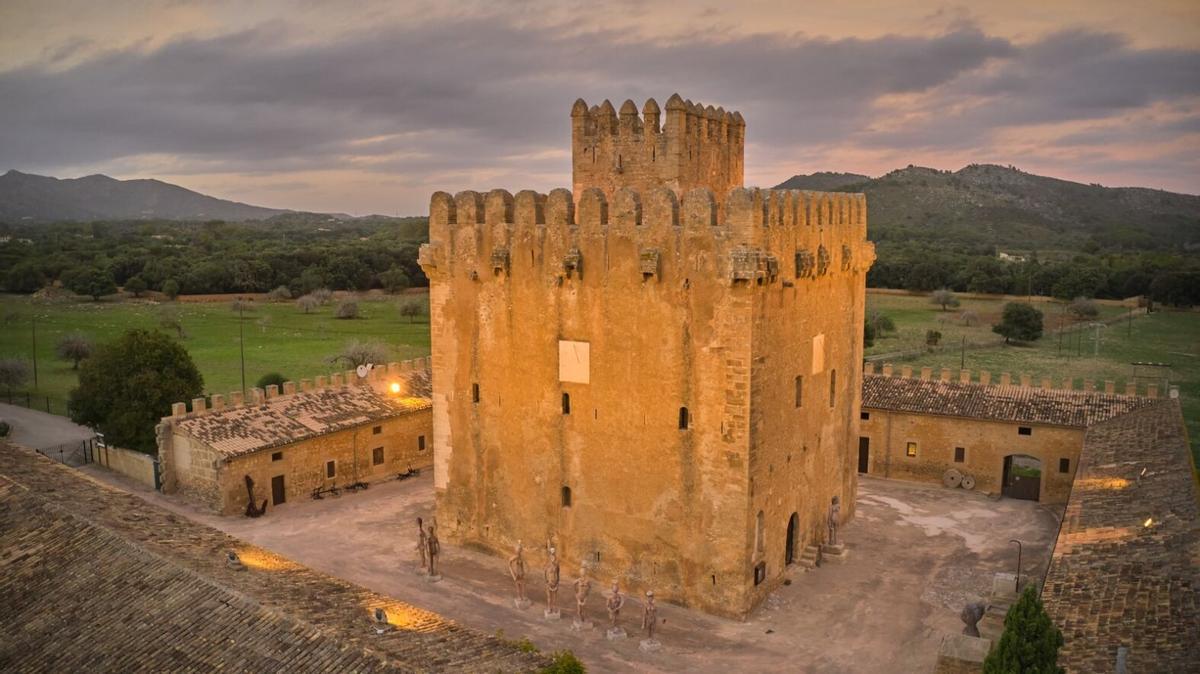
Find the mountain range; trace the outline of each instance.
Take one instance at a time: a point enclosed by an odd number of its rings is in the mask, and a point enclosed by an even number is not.
[[[154,179],[119,180],[103,175],[94,175],[72,179],[61,179],[11,170],[0,176],[0,220],[12,223],[27,221],[163,219],[174,220],[216,220],[237,221],[269,218],[293,211],[260,207],[213,197]]]
[[[861,192],[867,195],[869,237],[873,239],[906,239],[941,240],[1028,249],[1054,247],[1077,249],[1093,241],[1100,246],[1137,249],[1200,248],[1200,197],[1152,189],[1090,185],[1031,174],[1011,167],[975,163],[954,172],[914,166],[896,170],[877,178],[849,173],[818,173],[794,176],[777,187],[792,189]]]

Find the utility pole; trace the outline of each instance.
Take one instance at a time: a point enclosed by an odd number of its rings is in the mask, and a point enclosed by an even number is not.
[[[245,366],[244,349],[244,303],[241,297],[238,298],[239,318],[239,344],[241,371],[241,389],[244,396],[246,392]]]
[[[960,371],[965,368],[965,335],[963,335],[961,345],[960,367]]]
[[[33,370],[34,390],[38,390],[38,377],[37,354],[36,327],[36,312],[32,316],[31,328],[32,340],[32,354]]]
[[[1133,313],[1133,309],[1134,308],[1130,307],[1128,312],[1127,325],[1127,338],[1131,338],[1132,321]]]

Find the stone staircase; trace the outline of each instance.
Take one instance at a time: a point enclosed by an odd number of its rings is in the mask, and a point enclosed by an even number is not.
[[[805,569],[813,569],[817,567],[819,563],[819,547],[816,545],[807,545],[804,549],[797,563]]]

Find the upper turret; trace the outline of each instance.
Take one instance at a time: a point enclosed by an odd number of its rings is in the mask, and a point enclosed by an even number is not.
[[[573,193],[580,196],[588,187],[600,188],[610,200],[619,188],[628,187],[644,192],[660,186],[669,187],[679,195],[698,187],[711,189],[714,194],[725,195],[733,188],[743,186],[745,122],[740,114],[683,100],[676,92],[666,101],[664,117],[655,99],[646,100],[640,118],[633,100],[625,100],[618,113],[610,101],[591,107],[581,98],[572,106]]]

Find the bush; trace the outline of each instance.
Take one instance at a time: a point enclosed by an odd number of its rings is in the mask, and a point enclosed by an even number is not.
[[[1033,584],[1026,587],[1020,598],[1009,610],[1006,616],[1004,632],[984,661],[983,671],[987,674],[1055,674],[1065,671],[1056,664],[1058,651],[1064,642],[1061,632],[1053,624],[1045,610]]]
[[[353,300],[342,300],[335,309],[335,318],[340,319],[354,319],[359,317],[359,307],[357,301]]]
[[[400,316],[409,318],[410,323],[414,322],[415,318],[423,315],[425,311],[423,303],[417,300],[409,300],[400,304],[399,309]]]
[[[397,267],[393,267],[388,270],[379,274],[378,276],[381,286],[389,293],[395,293],[410,287],[411,282],[407,274],[401,269]]]
[[[333,292],[327,288],[318,288],[310,293],[322,305],[330,303],[333,298]]]
[[[292,295],[291,291],[287,286],[281,285],[270,292],[268,296],[270,300],[277,301],[284,301],[292,299]]]
[[[61,360],[73,361],[73,369],[77,370],[81,361],[89,357],[94,349],[92,342],[86,335],[76,332],[63,337],[56,346],[56,353]]]
[[[1077,297],[1068,305],[1067,310],[1072,316],[1078,320],[1087,320],[1096,318],[1099,314],[1099,310],[1097,304],[1091,299],[1084,297]]]
[[[553,653],[553,659],[551,665],[541,670],[541,674],[585,674],[586,669],[581,661],[569,650],[564,650]]]
[[[257,380],[256,387],[257,387],[265,390],[268,386],[273,385],[277,386],[281,391],[285,382],[289,380],[278,372],[273,372],[264,375]]]
[[[357,340],[352,340],[346,343],[342,351],[330,358],[329,362],[336,364],[343,361],[352,368],[369,363],[379,364],[387,362],[389,355],[389,349],[385,344],[378,342],[364,342]]]
[[[864,323],[864,335],[863,340],[864,348],[868,348],[874,346],[875,334],[875,328],[869,323]]]
[[[100,429],[110,444],[154,455],[157,450],[155,429],[161,418],[170,415],[172,403],[191,400],[203,392],[203,379],[185,348],[168,335],[158,331],[130,330],[113,342],[100,346],[91,357],[82,363],[79,372],[79,386],[70,392],[68,407],[73,421]]]
[[[180,285],[178,281],[174,279],[168,279],[163,282],[161,291],[168,299],[172,300],[176,299],[180,292]]]
[[[1005,305],[1000,323],[993,326],[992,331],[1005,337],[1005,344],[1011,341],[1026,342],[1035,341],[1041,337],[1043,332],[1043,313],[1029,304],[1013,302]]]
[[[178,311],[171,307],[164,307],[160,313],[159,320],[159,324],[163,329],[175,332],[178,339],[186,339],[187,333],[183,325]]]
[[[230,310],[235,313],[252,312],[255,310],[255,306],[252,300],[239,297],[230,303]]]
[[[975,311],[966,310],[960,316],[960,320],[964,326],[970,327],[976,325],[980,320],[978,315]]]
[[[935,347],[939,344],[943,334],[939,331],[930,329],[926,333],[925,342],[927,346]]]
[[[4,421],[0,421],[0,438],[7,437],[11,431],[11,427],[9,423]]]
[[[24,361],[14,358],[5,358],[0,360],[0,388],[3,388],[10,394],[16,389],[24,386],[30,375],[30,368]]]
[[[873,327],[875,336],[881,338],[885,336],[887,332],[893,332],[897,330],[892,319],[888,316],[877,310],[873,310],[867,314],[867,322]]]
[[[139,276],[133,276],[126,280],[124,287],[124,291],[131,293],[136,297],[140,297],[148,289],[148,283]]]
[[[296,301],[296,307],[303,313],[308,314],[315,310],[319,307],[320,303],[312,294],[300,296]]]

